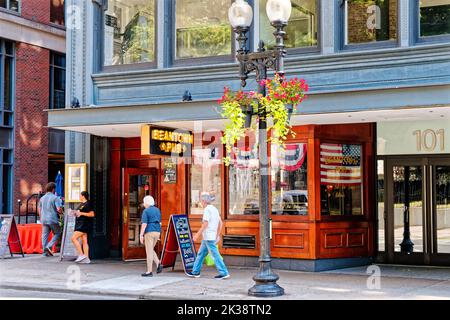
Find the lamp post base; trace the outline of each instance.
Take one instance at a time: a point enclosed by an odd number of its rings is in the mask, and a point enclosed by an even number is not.
[[[265,272],[261,272],[252,278],[255,282],[255,285],[248,290],[248,295],[258,297],[275,297],[284,295],[284,289],[275,282],[280,278],[276,274],[271,271],[273,270],[268,270],[264,267],[263,270],[266,269]]]
[[[248,294],[249,296],[262,297],[276,297],[284,295],[284,289],[274,282],[267,282],[265,283],[255,284],[253,287],[248,290]]]

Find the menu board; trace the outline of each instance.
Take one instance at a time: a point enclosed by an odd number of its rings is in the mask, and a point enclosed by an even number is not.
[[[178,251],[182,259],[184,269],[186,273],[191,272],[195,261],[196,255],[194,243],[192,239],[192,234],[190,229],[188,216],[184,214],[179,215],[172,215],[169,221],[168,229],[166,235],[161,260],[162,267],[174,267],[177,253]]]
[[[13,215],[0,215],[0,257],[4,257],[8,248],[11,255],[15,254],[20,254],[24,255],[20,240],[20,238],[15,220]]]
[[[171,184],[175,184],[177,181],[177,162],[176,158],[164,158],[163,163],[163,174],[164,178],[163,179],[164,183]]]
[[[86,190],[87,168],[87,164],[83,163],[84,164],[66,164],[65,177],[65,202],[70,203],[81,203],[80,196],[81,192]]]
[[[71,240],[75,227],[77,210],[68,209],[64,217],[64,227],[61,248],[60,260],[66,259],[67,260],[75,260],[78,255],[77,251]]]

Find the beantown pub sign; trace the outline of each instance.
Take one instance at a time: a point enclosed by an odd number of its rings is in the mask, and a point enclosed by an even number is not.
[[[194,137],[192,132],[182,129],[175,129],[146,125],[141,128],[141,155],[159,155],[175,157],[192,157],[192,149]]]

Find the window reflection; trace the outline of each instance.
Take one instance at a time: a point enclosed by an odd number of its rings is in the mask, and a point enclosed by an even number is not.
[[[450,34],[450,0],[419,0],[420,6],[420,35],[422,37],[439,35]]]
[[[344,4],[345,22],[346,27],[345,34],[345,44],[354,44],[393,40],[397,39],[397,23],[398,19],[397,14],[397,0],[346,0]]]
[[[436,166],[435,171],[435,182],[436,196],[435,200],[436,210],[437,244],[437,249],[438,253],[450,253],[450,166]]]
[[[118,65],[139,63],[150,62],[154,61],[155,55],[155,0],[110,0],[105,17],[105,41],[104,45],[105,55],[105,65]]]
[[[292,13],[287,26],[285,29],[286,33],[286,38],[285,43],[287,48],[297,48],[315,46],[317,45],[317,28],[318,24],[317,7],[317,0],[292,0]],[[266,8],[267,0],[262,0],[260,3],[260,37],[271,49],[275,44],[275,39],[273,35],[274,29],[270,24],[266,12]]]
[[[227,55],[231,55],[231,47],[232,31],[228,19],[228,10],[231,4],[231,0],[176,0],[176,58],[192,58]]]
[[[287,144],[284,150],[274,144],[272,147],[271,157],[272,197],[272,214],[281,215],[307,215],[308,211],[307,167],[307,143],[298,143],[296,144]]]

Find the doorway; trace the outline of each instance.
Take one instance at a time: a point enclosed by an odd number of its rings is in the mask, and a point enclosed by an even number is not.
[[[431,265],[450,265],[450,157],[435,156],[425,157],[411,157],[386,158],[378,161],[378,248],[379,252],[378,257],[379,262],[402,264]]]
[[[155,205],[158,205],[159,197],[159,187],[158,170],[154,168],[125,168],[123,171],[123,199],[122,222],[122,254],[123,260],[134,260],[145,259],[146,255],[144,245],[140,243],[140,233],[141,219],[144,208],[143,203],[144,197],[150,195],[155,199]]]

